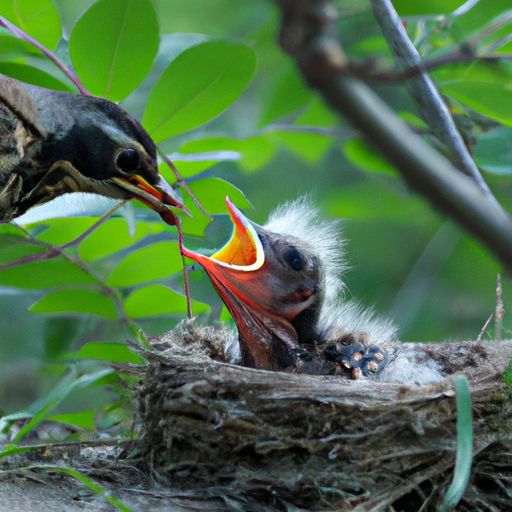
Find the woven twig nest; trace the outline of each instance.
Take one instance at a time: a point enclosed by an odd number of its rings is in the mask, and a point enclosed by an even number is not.
[[[309,510],[393,510],[416,511],[427,501],[426,510],[435,510],[451,479],[455,458],[456,434],[456,412],[451,375],[464,372],[471,382],[475,435],[475,458],[471,482],[458,510],[512,510],[512,452],[511,405],[506,401],[503,373],[512,353],[512,343],[465,342],[445,344],[398,344],[392,348],[395,356],[389,368],[413,361],[427,367],[436,366],[446,378],[430,384],[418,385],[414,382],[387,382],[367,380],[350,380],[343,376],[320,376],[256,370],[226,363],[222,347],[228,332],[186,323],[155,345],[140,392],[141,448],[143,459],[154,478],[198,500],[220,497],[227,510],[291,510],[295,507]]]

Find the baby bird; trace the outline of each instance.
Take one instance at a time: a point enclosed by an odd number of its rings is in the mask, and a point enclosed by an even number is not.
[[[271,214],[266,224],[261,227],[251,221],[226,197],[227,208],[234,227],[230,240],[210,257],[185,248],[183,253],[203,267],[232,315],[238,329],[241,364],[256,368],[273,370],[300,367],[304,362],[316,357],[333,362],[339,367],[348,369],[354,378],[377,374],[387,362],[387,353],[371,342],[387,342],[394,338],[397,331],[390,321],[376,317],[371,310],[365,310],[353,301],[344,301],[341,275],[345,267],[343,242],[338,221],[324,220],[309,200],[303,198],[281,206]]]

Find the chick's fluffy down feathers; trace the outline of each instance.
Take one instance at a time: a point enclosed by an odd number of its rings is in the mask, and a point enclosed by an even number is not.
[[[324,301],[320,314],[319,327],[328,338],[334,338],[350,332],[367,332],[370,341],[381,342],[391,341],[396,335],[396,328],[390,320],[378,317],[371,309],[366,309],[355,301],[351,300],[347,301],[343,300],[344,286],[342,279],[342,273],[348,268],[345,261],[345,241],[342,236],[340,220],[326,220],[306,196],[293,202],[285,203],[272,212],[264,228],[275,233],[294,236],[302,240],[307,240],[312,251],[319,257],[323,271]]]
[[[281,235],[290,235],[307,242],[307,246],[318,256],[322,269],[324,297],[317,328],[319,338],[326,340],[333,340],[349,333],[366,333],[370,343],[383,343],[395,339],[397,330],[393,323],[388,319],[379,317],[372,309],[365,308],[353,300],[344,300],[344,285],[341,274],[348,268],[345,262],[345,242],[342,236],[340,220],[329,220],[324,218],[317,207],[312,204],[309,198],[303,197],[295,201],[284,203],[271,213],[267,222],[263,227],[267,230]],[[238,344],[231,339],[230,346],[225,348],[235,362],[240,357]]]

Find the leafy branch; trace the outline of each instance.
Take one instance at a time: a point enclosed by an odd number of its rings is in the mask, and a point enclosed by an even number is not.
[[[0,271],[15,267],[22,265],[50,259],[60,256],[64,250],[77,246],[95,231],[119,209],[127,202],[126,200],[117,203],[116,205],[100,217],[96,222],[80,235],[74,239],[66,243],[59,246],[54,246],[50,244],[42,245],[48,250],[45,252],[23,257],[2,265],[0,265]],[[12,224],[22,230],[23,234],[28,234],[28,239],[35,245],[41,246],[42,242],[34,237],[27,231],[17,224]]]
[[[120,320],[127,329],[130,334],[141,331],[135,322],[127,315],[122,301],[119,297],[115,289],[109,286],[103,277],[97,273],[94,269],[78,256],[69,253],[65,249],[76,246],[96,229],[122,205],[118,204],[100,219],[85,232],[74,240],[62,246],[56,246],[42,241],[38,239],[29,231],[17,224],[13,223],[28,239],[33,245],[44,248],[46,252],[19,259],[4,265],[0,266],[0,270],[34,262],[40,260],[45,260],[60,256],[77,267],[96,281],[99,291],[111,299],[115,306]]]
[[[37,41],[37,40],[29,35],[4,17],[0,15],[0,26],[4,27],[15,35],[37,48],[44,55],[54,63],[72,82],[77,88],[82,95],[87,96],[91,95],[78,78],[57,56],[56,54]]]
[[[475,181],[493,206],[500,208],[499,203],[487,185],[466,146],[441,95],[432,80],[426,72],[429,68],[429,62],[423,62],[417,50],[410,40],[402,23],[390,0],[372,0],[373,9],[376,18],[388,43],[394,54],[399,67],[404,68],[397,73],[403,73],[411,78],[416,77],[409,84],[415,99],[425,120],[431,127],[438,140],[444,143],[449,149],[456,167]],[[463,54],[459,51],[438,59],[438,66],[452,61],[472,61],[477,60],[477,56],[467,48]],[[411,74],[412,69],[416,70],[416,74]]]
[[[338,14],[329,0],[275,0],[283,13],[279,38],[281,46],[296,62],[309,85],[317,90],[338,114],[347,118],[367,139],[378,150],[394,165],[408,184],[435,206],[457,221],[489,248],[508,270],[512,272],[512,223],[508,214],[499,206],[495,205],[473,180],[461,172],[450,162],[409,129],[381,99],[362,82],[347,72],[348,59],[339,40],[335,22]]]
[[[0,15],[0,25],[37,48],[59,68],[73,83],[82,95],[87,96],[91,95],[78,78],[54,53],[4,17]],[[84,239],[96,229],[120,207],[119,205],[105,215],[93,226],[76,239],[59,248],[46,244],[47,252],[41,255],[30,256],[0,267],[0,270],[14,266],[39,260],[48,259],[61,255],[67,258],[63,250],[74,245]],[[183,263],[183,272],[184,286],[187,299],[187,307],[188,317],[192,317],[192,302],[186,264],[183,254],[183,235],[180,220],[172,213],[170,216],[175,224],[178,232],[178,241]],[[164,152],[159,149],[160,156],[173,173],[179,185],[186,189],[192,199],[202,213],[211,218],[178,170]],[[117,295],[114,290],[101,284],[102,291],[113,299],[118,309],[122,321],[129,326],[132,321],[126,315]],[[80,266],[82,261],[78,259],[72,262]],[[39,241],[32,237],[34,243]],[[92,277],[98,278],[91,273]]]

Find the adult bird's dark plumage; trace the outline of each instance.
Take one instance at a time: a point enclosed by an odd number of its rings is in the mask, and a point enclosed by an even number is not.
[[[60,195],[72,192],[88,192],[121,199],[137,198],[155,210],[169,223],[173,223],[174,216],[165,204],[186,210],[179,196],[158,172],[156,146],[149,136],[137,121],[117,105],[103,98],[91,97],[50,90],[26,84],[0,74],[0,222],[8,222],[35,206],[49,201]]]
[[[298,357],[303,357],[305,347],[310,351],[324,350],[326,357],[338,358],[338,362],[365,375],[377,373],[385,358],[385,352],[372,344],[390,341],[395,336],[395,329],[391,322],[376,317],[371,310],[365,310],[356,303],[342,300],[343,284],[340,276],[344,268],[343,245],[338,222],[323,220],[317,209],[306,199],[283,205],[274,212],[263,227],[252,223],[227,199],[228,210],[234,225],[233,235],[225,246],[210,256],[185,249],[185,255],[203,266],[233,317],[238,329],[241,357],[244,364],[257,368],[276,369],[293,366]]]

